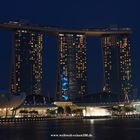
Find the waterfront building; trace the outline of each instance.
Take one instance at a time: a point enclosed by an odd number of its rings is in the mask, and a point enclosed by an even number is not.
[[[127,95],[131,93],[132,91],[132,79],[131,60],[131,49],[130,38],[130,34],[113,34],[115,35],[110,34],[108,35],[103,35],[102,38],[102,47],[103,53],[104,71],[104,84],[103,91],[110,93],[115,93]]]
[[[13,45],[12,64],[11,91],[13,93],[25,92],[27,96],[28,95],[35,94],[39,94],[41,93],[41,89],[42,71],[42,33],[33,31],[25,30],[17,30],[16,32],[15,30],[13,41],[14,39]]]
[[[58,36],[58,56],[58,68],[57,87],[57,100],[74,100],[78,97],[80,97],[84,96],[87,90],[87,67],[86,48],[86,38],[84,34],[68,33],[59,33]]]
[[[13,110],[15,109],[21,105],[22,105],[26,97],[25,93],[19,93],[18,95],[12,94],[8,92],[1,92],[0,90],[0,118],[6,116],[4,117],[8,117],[14,115],[15,111]]]

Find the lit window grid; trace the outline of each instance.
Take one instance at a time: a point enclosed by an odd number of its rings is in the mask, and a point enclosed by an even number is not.
[[[14,76],[13,77],[12,75],[13,79],[19,79],[17,80],[12,80],[11,86],[15,88],[11,90],[15,92],[19,92],[25,89],[22,89],[22,81],[19,80],[21,75],[20,65],[21,66],[23,62],[23,50],[22,46],[28,46],[28,50],[30,54],[29,62],[30,64],[30,61],[33,61],[36,67],[32,69],[32,75],[33,79],[35,82],[35,83],[39,82],[37,83],[39,84],[34,84],[34,89],[38,88],[39,90],[39,91],[35,92],[33,92],[37,90],[30,91],[34,94],[39,94],[40,92],[40,86],[40,82],[42,78],[42,58],[41,54],[42,50],[42,34],[36,33],[31,33],[31,31],[22,31],[18,30],[15,34],[15,64],[16,64],[15,68],[15,72],[12,72]],[[25,55],[24,57],[26,57]],[[17,85],[17,89],[16,87]],[[20,83],[17,83],[18,82]],[[16,86],[13,86],[14,85]],[[18,91],[17,90],[18,88]]]
[[[84,43],[85,40],[83,40],[83,35],[81,35],[82,38],[78,38],[81,36],[77,37],[79,36],[77,34],[76,38],[75,35],[70,35],[62,34],[60,35],[59,36],[59,52],[60,56],[59,60],[60,64],[60,69],[63,70],[59,73],[66,73],[68,76],[68,51],[73,47],[75,47],[76,52],[75,55],[76,62],[75,60],[76,66],[76,70],[77,68],[76,73],[77,73],[76,76],[77,79],[83,79],[83,81],[85,81],[85,82],[82,82],[81,81],[81,86],[80,90],[82,90],[81,94],[85,93],[86,89],[85,90],[86,86],[85,86],[86,80],[87,77],[83,75],[86,75],[86,68],[87,70],[86,63],[86,47]],[[77,41],[74,41],[74,36],[75,38],[75,40]]]
[[[121,38],[119,41],[116,42],[117,47],[121,48],[120,49],[120,72],[122,84],[120,85],[122,85],[122,89],[123,93],[125,92],[130,93],[130,92],[132,89],[132,79],[131,72],[132,74],[131,69],[131,61],[130,46],[131,48],[130,44],[130,40],[126,37]],[[110,92],[111,90],[110,85],[111,87],[110,83],[111,84],[110,80],[111,72],[111,55],[110,48],[114,45],[114,41],[112,44],[110,37],[104,37],[103,39],[102,37],[102,42],[104,58],[104,62],[105,76],[105,82],[104,80],[105,84],[104,89],[105,89]],[[125,82],[126,81],[128,82]]]

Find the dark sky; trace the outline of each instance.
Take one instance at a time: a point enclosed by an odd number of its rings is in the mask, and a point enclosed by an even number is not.
[[[104,27],[108,26],[112,24],[116,24],[121,27],[130,27],[133,29],[132,40],[132,56],[133,74],[134,88],[137,88],[140,92],[140,73],[139,75],[140,67],[140,54],[139,56],[140,48],[140,15],[139,17],[140,9],[140,4],[139,0],[10,0],[4,0],[0,2],[0,22],[12,20],[14,21],[23,19],[31,22],[32,23],[37,23],[43,25],[68,27],[69,28],[73,27],[76,28],[85,28]],[[88,72],[88,76],[89,92],[95,92],[99,91],[102,85],[102,60],[100,42],[100,38],[91,37],[87,38],[88,48]],[[52,94],[54,94],[55,81],[56,57],[56,38],[53,36],[45,37],[46,39],[44,43],[44,47],[43,51],[44,57],[44,78],[43,82],[44,88],[44,95],[47,89]],[[12,33],[4,30],[0,30],[0,90],[7,90],[9,85],[10,69],[11,52],[12,44]]]

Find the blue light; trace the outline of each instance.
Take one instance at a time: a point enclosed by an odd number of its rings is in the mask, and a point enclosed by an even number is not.
[[[65,81],[68,81],[68,78],[67,77],[63,77],[64,82]]]
[[[64,86],[65,86],[69,83],[64,82],[66,83],[61,84]]]
[[[68,89],[68,78],[64,75],[63,74],[61,82],[62,84],[62,89],[63,91],[67,91]]]
[[[66,102],[68,99],[68,95],[62,95],[62,96]]]

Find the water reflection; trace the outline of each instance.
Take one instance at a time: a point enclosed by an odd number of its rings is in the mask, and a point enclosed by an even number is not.
[[[6,123],[0,124],[0,140],[58,140],[56,139],[62,140],[60,139],[67,140],[73,140],[77,139],[82,140],[129,140],[139,140],[140,138],[139,133],[140,135],[140,120],[96,120],[90,119],[88,120],[50,120],[43,122],[36,122],[16,123],[9,123],[11,124]],[[61,135],[61,137],[56,137],[50,135],[55,135],[53,134]],[[76,135],[80,135],[78,136],[80,137],[76,137]],[[83,137],[81,136],[83,133]],[[63,137],[66,136],[67,134],[67,137]]]
[[[94,128],[95,130],[94,125],[94,121],[96,120],[92,119],[90,121],[90,132],[92,135],[92,140],[96,140],[95,132]]]

